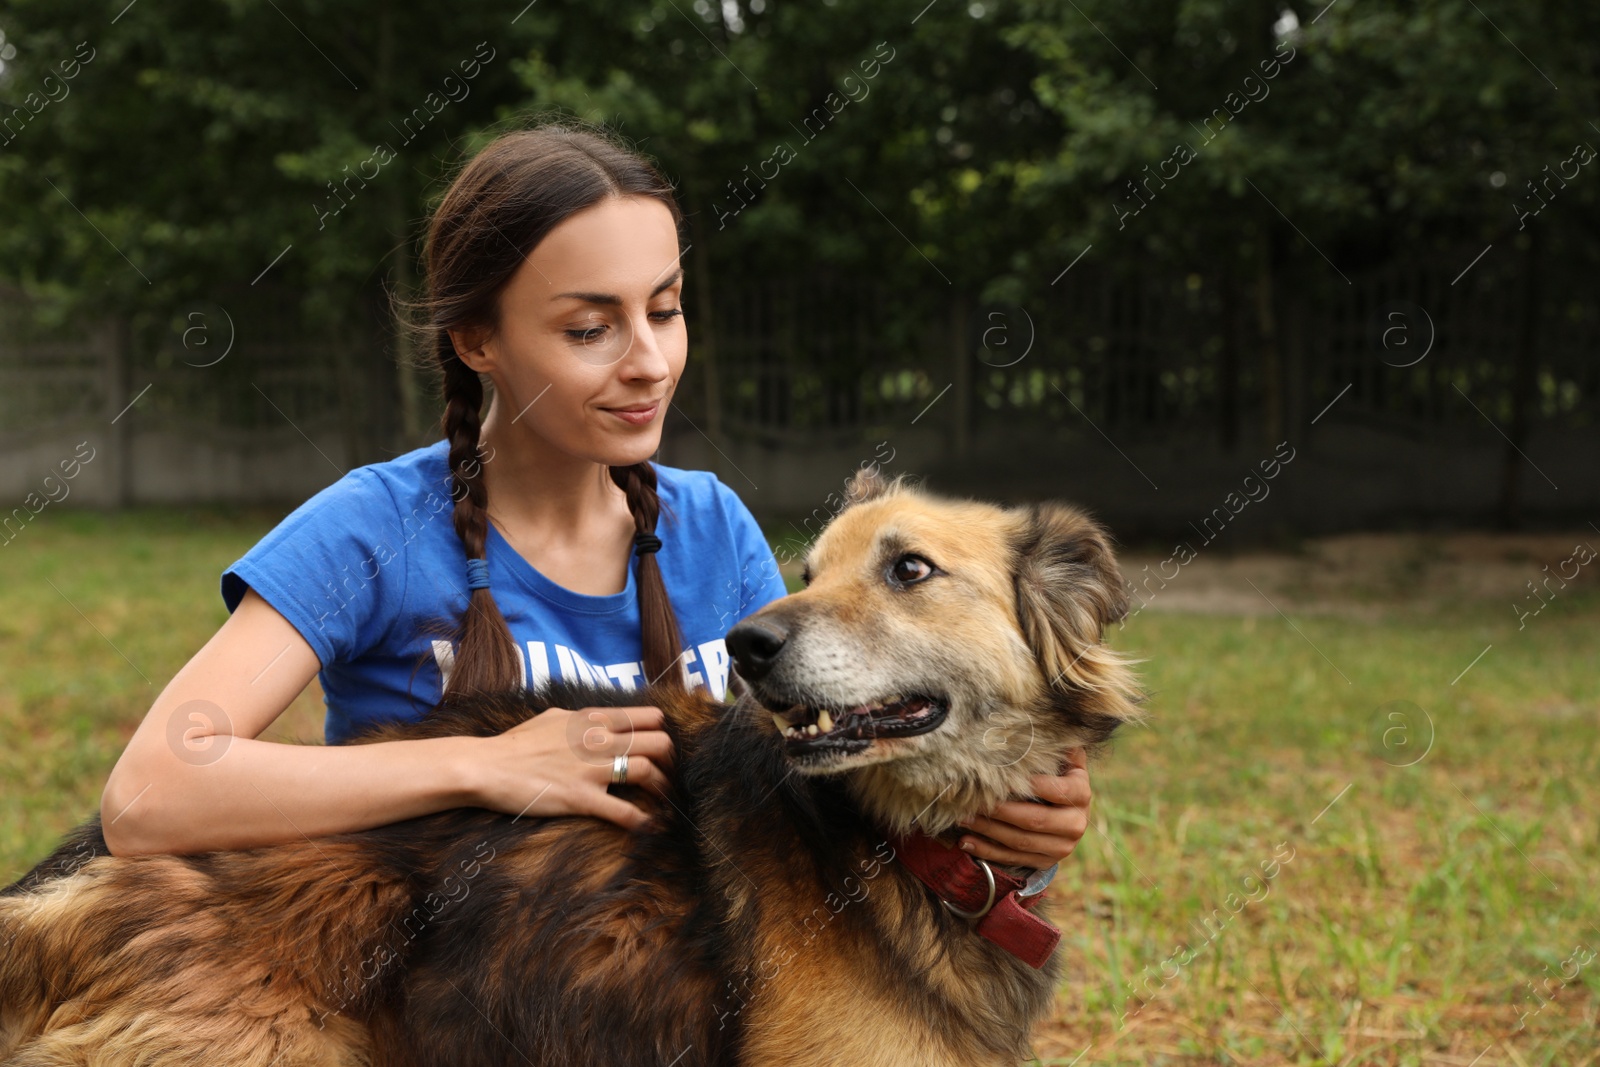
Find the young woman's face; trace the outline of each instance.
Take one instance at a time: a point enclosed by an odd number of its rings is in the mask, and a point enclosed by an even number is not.
[[[489,374],[497,390],[497,420],[503,431],[535,433],[562,452],[607,465],[627,465],[645,460],[657,451],[666,410],[685,363],[687,344],[680,299],[682,279],[675,225],[666,205],[647,197],[612,197],[572,215],[549,232],[513,276],[500,298],[498,331],[476,352],[463,355],[470,367]]]

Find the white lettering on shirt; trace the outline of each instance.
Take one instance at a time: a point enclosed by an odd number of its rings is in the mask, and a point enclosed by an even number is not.
[[[638,689],[644,679],[643,663],[636,661],[599,665],[589,663],[581,654],[565,645],[553,644],[557,670],[562,681],[628,690]],[[730,663],[724,640],[720,638],[683,651],[677,662],[687,688],[704,687],[717,699],[725,699]],[[549,652],[551,646],[542,641],[528,641],[525,648],[514,646],[526,688],[538,688],[550,681],[553,675]],[[455,658],[455,648],[449,641],[433,640],[431,646],[436,663],[440,669],[442,689],[448,689]],[[698,663],[706,673],[692,669]]]
[[[705,668],[707,687],[716,699],[723,699],[726,690],[729,670],[729,659],[724,640],[720,638],[697,646],[701,661]]]
[[[557,644],[556,649],[561,676],[564,681],[582,684],[610,685],[609,678],[597,677],[594,668],[580,655],[566,646]]]
[[[642,662],[621,663],[609,665],[604,670],[614,679],[618,687],[624,689],[634,689],[638,687],[637,680],[643,676],[643,669]]]
[[[434,655],[441,672],[441,690],[448,690],[450,676],[454,663],[454,649],[450,642],[442,640],[433,640],[431,644]]]
[[[683,674],[685,689],[693,689],[699,685],[704,684],[705,680],[699,672],[691,669],[691,664],[696,660],[696,653],[691,649],[686,649],[680,656],[679,661]]]
[[[550,672],[548,656],[545,643],[537,641],[527,641],[528,661],[531,666],[531,674],[528,678],[526,684],[530,688],[538,687],[548,682],[550,678]]]

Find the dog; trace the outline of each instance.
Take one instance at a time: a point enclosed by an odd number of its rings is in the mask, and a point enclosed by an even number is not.
[[[1120,724],[1138,719],[1139,694],[1129,661],[1103,644],[1103,630],[1129,607],[1106,530],[1080,511],[1058,503],[1010,507],[942,498],[869,468],[849,481],[843,506],[806,555],[805,588],[746,617],[726,637],[741,690],[731,704],[679,690],[547,689],[445,701],[417,723],[380,725],[352,743],[453,735],[494,736],[551,707],[660,705],[677,754],[668,792],[612,786],[655,817],[636,832],[596,818],[521,818],[469,807],[292,844],[198,855],[109,856],[96,818],[0,896],[0,1062],[27,1067],[128,1064],[236,1067],[487,1067],[491,1065],[1000,1065],[1027,1058],[1032,1027],[1050,1007],[1061,974],[1036,874],[978,860],[952,847],[958,822],[1028,790],[1030,774],[1056,773],[1069,747],[1100,747]]]

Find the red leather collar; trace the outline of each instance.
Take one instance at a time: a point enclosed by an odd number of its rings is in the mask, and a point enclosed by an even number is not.
[[[1060,938],[1060,930],[1031,910],[1045,894],[1038,892],[1021,895],[1027,883],[1002,868],[976,858],[924,833],[917,832],[891,840],[897,858],[953,911],[977,918],[976,932],[1036,969],[1041,968],[1050,958]],[[990,883],[985,868],[993,875],[993,895],[991,900]]]

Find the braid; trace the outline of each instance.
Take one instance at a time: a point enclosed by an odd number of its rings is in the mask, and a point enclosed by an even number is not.
[[[484,559],[488,525],[487,494],[478,453],[483,389],[481,378],[456,355],[448,334],[441,333],[438,355],[444,371],[445,410],[440,423],[450,446],[449,461],[454,527],[469,559]],[[517,689],[523,686],[521,662],[508,627],[488,587],[470,590],[468,604],[461,624],[449,687],[450,695]]]
[[[677,226],[684,221],[670,182],[647,160],[605,127],[573,120],[504,133],[480,150],[453,178],[429,221],[425,252],[427,296],[419,301],[397,300],[407,313],[420,312],[419,332],[430,339],[416,351],[432,353],[427,367],[442,380],[442,429],[448,444],[454,528],[468,560],[484,560],[489,521],[479,451],[484,388],[482,378],[461,360],[449,335],[452,330],[486,330],[492,335],[500,324],[500,296],[543,238],[566,219],[613,196],[649,198],[665,206]],[[522,656],[489,589],[469,589],[468,605],[459,623],[439,619],[441,636],[454,632],[457,647],[446,695],[519,689],[523,684]],[[647,676],[682,685],[676,666],[682,639],[653,554],[645,553],[638,560],[637,585],[640,592],[643,665]],[[637,531],[653,532],[660,507],[654,469],[647,463],[609,469],[612,479],[625,491]]]
[[[681,655],[682,639],[679,625],[667,594],[655,554],[646,552],[636,555],[636,583],[640,608],[643,667],[647,682],[657,682],[675,689],[683,689],[683,673],[676,669]],[[611,479],[625,492],[637,533],[653,535],[661,508],[655,471],[649,461],[636,464],[608,467]]]

